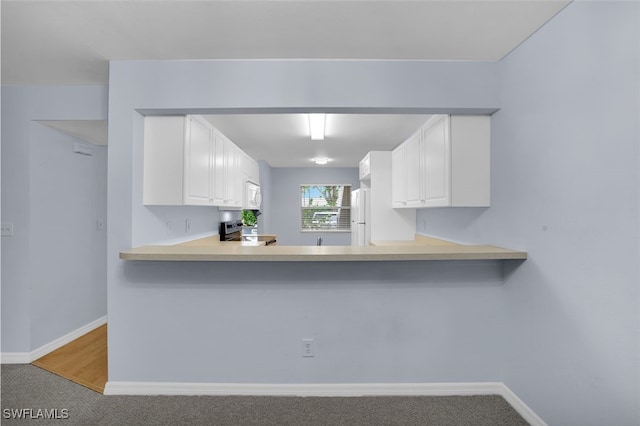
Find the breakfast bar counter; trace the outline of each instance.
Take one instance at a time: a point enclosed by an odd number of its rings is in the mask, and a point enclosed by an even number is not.
[[[173,245],[151,245],[134,248],[120,252],[120,259],[130,261],[250,261],[254,262],[337,261],[423,261],[446,260],[523,260],[527,258],[527,252],[513,250],[489,245],[465,245],[418,235],[415,241],[395,241],[373,242],[368,246],[311,246],[251,245],[241,242],[221,242],[214,236]]]

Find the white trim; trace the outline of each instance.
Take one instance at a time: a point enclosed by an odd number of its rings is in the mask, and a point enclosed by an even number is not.
[[[103,316],[57,339],[38,348],[31,352],[31,362],[53,351],[82,336],[107,323],[107,316]]]
[[[0,364],[29,364],[31,361],[31,353],[27,352],[4,352],[0,354]]]
[[[2,353],[0,356],[0,362],[3,364],[28,364],[41,357],[92,331],[97,328],[107,323],[107,316],[103,316],[75,330],[40,347],[31,352],[14,353],[12,352]]]
[[[528,423],[532,426],[547,426],[547,424],[508,387],[503,383],[501,383],[502,391],[500,394]]]
[[[105,387],[104,395],[250,395],[273,396],[335,396],[348,397],[397,395],[408,396],[477,395],[500,394],[503,384],[498,382],[476,383],[371,383],[323,384],[261,384],[239,383],[183,383],[161,382],[118,382],[108,381]]]
[[[388,396],[443,396],[466,395],[501,395],[531,426],[547,426],[545,422],[538,416],[502,382],[452,383],[365,383],[311,384],[262,384],[240,383],[185,383],[163,382],[118,382],[110,381],[105,384],[104,395],[231,395],[254,396],[295,396],[308,397],[312,396],[331,397]]]

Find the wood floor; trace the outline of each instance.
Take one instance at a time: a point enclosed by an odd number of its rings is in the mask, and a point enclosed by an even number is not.
[[[107,378],[107,325],[105,324],[79,338],[36,360],[32,364],[100,393],[103,393]]]

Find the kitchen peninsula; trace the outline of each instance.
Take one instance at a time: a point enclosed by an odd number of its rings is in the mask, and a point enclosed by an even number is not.
[[[416,239],[408,241],[385,241],[373,242],[368,246],[281,246],[249,245],[239,242],[219,242],[215,236],[208,237],[174,245],[151,245],[134,248],[120,252],[120,259],[130,261],[250,261],[273,262],[308,261],[423,261],[446,260],[525,260],[528,253],[489,245],[465,245],[420,235],[416,235]]]

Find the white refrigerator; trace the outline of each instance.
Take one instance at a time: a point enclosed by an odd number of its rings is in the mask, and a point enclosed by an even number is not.
[[[367,191],[364,189],[357,189],[351,192],[351,236],[352,246],[363,246],[368,245],[366,223],[366,203]]]

